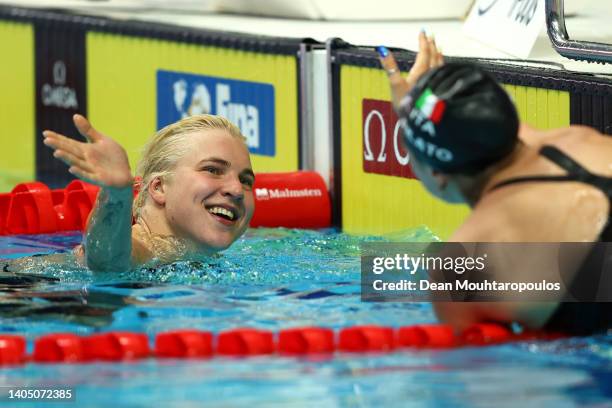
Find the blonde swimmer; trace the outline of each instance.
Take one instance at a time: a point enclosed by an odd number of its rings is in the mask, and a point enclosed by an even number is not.
[[[74,124],[87,141],[80,142],[49,130],[43,131],[44,143],[54,150],[54,156],[67,164],[71,173],[80,178],[101,187],[97,202],[92,212],[82,247],[77,248],[77,255],[82,255],[88,268],[95,271],[123,271],[155,259],[169,261],[194,256],[210,255],[227,248],[244,233],[253,215],[254,203],[252,188],[255,178],[245,140],[239,129],[223,117],[211,115],[197,115],[183,119],[160,130],[146,146],[136,172],[141,179],[138,195],[133,201],[133,177],[125,150],[117,142],[96,130],[84,116],[74,115]],[[132,226],[132,215],[136,222]]]

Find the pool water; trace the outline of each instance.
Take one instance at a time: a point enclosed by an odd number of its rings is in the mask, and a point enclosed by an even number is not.
[[[68,252],[82,237],[77,234],[0,237],[0,258],[9,258],[18,274],[0,273],[0,332],[27,336],[30,351],[34,337],[54,332],[85,334],[115,330],[139,331],[151,336],[170,329],[193,328],[215,332],[245,326],[271,330],[314,325],[336,329],[361,324],[400,326],[434,322],[431,305],[418,303],[368,303],[360,301],[360,269],[359,244],[363,241],[430,241],[436,239],[425,227],[386,237],[357,237],[336,232],[275,229],[251,230],[229,250],[208,262],[183,262],[119,274],[94,274],[75,264],[69,254],[52,257],[30,255]],[[0,386],[41,388],[64,387],[75,389],[77,403],[65,402],[66,406],[116,407],[287,406],[369,407],[374,406],[478,406],[597,407],[612,406],[612,335],[542,342],[524,342],[489,347],[431,351],[416,350],[362,355],[339,353],[323,358],[300,358],[273,356],[200,360],[147,360],[119,363],[71,364],[34,364],[0,368]],[[42,405],[38,404],[18,403],[19,407]]]

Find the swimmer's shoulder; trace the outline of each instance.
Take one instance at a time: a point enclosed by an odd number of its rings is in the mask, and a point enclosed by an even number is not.
[[[543,130],[537,129],[525,123],[521,123],[519,130],[519,139],[526,144],[535,148],[545,145],[555,145],[560,148],[567,144],[584,144],[585,140],[590,143],[595,142],[609,143],[612,147],[612,141],[594,128],[582,125],[571,125],[566,127]]]
[[[149,241],[145,232],[140,225],[136,224],[132,228],[132,248],[131,257],[133,266],[136,266],[144,264],[152,259],[154,255]],[[72,252],[76,260],[80,265],[87,266],[85,248],[83,244],[79,244],[74,248]]]
[[[552,145],[571,155],[579,154],[582,152],[589,152],[592,154],[603,154],[606,149],[612,150],[612,138],[608,137],[592,127],[581,125],[572,125],[567,127],[554,129],[542,130],[538,130],[522,126],[519,132],[519,138],[528,145],[537,148],[546,145]]]

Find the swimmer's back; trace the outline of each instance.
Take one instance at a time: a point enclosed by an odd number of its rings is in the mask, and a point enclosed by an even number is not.
[[[603,135],[594,129],[586,126],[575,125],[565,128],[555,129],[544,131],[539,131],[527,126],[521,127],[520,139],[537,149],[545,145],[551,145],[556,147],[566,153],[582,165],[586,169],[596,174],[612,177],[612,137]]]
[[[474,211],[459,231],[475,231],[481,241],[500,242],[573,242],[596,241],[607,223],[610,213],[610,200],[601,189],[583,182],[534,181],[510,184],[500,188],[491,189],[475,207]],[[572,158],[590,172],[605,177],[612,177],[612,140],[589,128],[580,126],[542,132],[533,130],[525,139],[531,149],[519,160],[512,176],[501,176],[501,180],[521,176],[559,176],[566,175],[567,171],[539,153],[541,146],[553,146]],[[498,220],[492,224],[491,219]]]
[[[532,131],[520,138],[528,145],[512,168],[502,170],[501,174],[485,188],[485,193],[461,228],[451,237],[451,241],[468,242],[592,242],[606,240],[612,222],[610,184],[612,180],[612,140],[591,129],[583,127],[570,128],[543,132]],[[588,334],[612,327],[612,303],[542,303],[541,307],[515,312],[522,320],[536,327],[576,334]],[[590,173],[598,176],[596,185],[581,181],[568,180],[568,171],[557,164],[555,158],[567,156]],[[571,279],[580,276],[591,281],[589,262],[593,251],[586,253],[583,264],[576,269]],[[519,279],[517,273],[524,268],[517,267],[512,271],[514,279]],[[553,150],[558,154],[542,154]],[[445,309],[440,307],[442,313],[446,313]]]

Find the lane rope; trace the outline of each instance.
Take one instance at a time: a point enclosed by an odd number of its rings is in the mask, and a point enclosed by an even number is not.
[[[269,355],[284,356],[329,355],[339,352],[348,353],[384,353],[403,350],[448,349],[460,347],[493,345],[517,341],[550,340],[564,337],[559,334],[536,332],[512,333],[506,326],[486,323],[474,325],[461,333],[455,333],[451,326],[440,324],[424,324],[396,328],[372,325],[363,325],[344,328],[336,331],[321,327],[307,327],[286,329],[275,332],[252,328],[239,328],[223,331],[217,334],[206,331],[186,329],[163,332],[156,334],[151,345],[148,334],[143,333],[116,331],[82,336],[71,333],[56,333],[43,335],[34,340],[32,354],[26,354],[27,342],[24,336],[0,334],[0,366],[9,366],[27,363],[81,363],[101,361],[122,361],[149,358],[181,358],[243,357]]]

